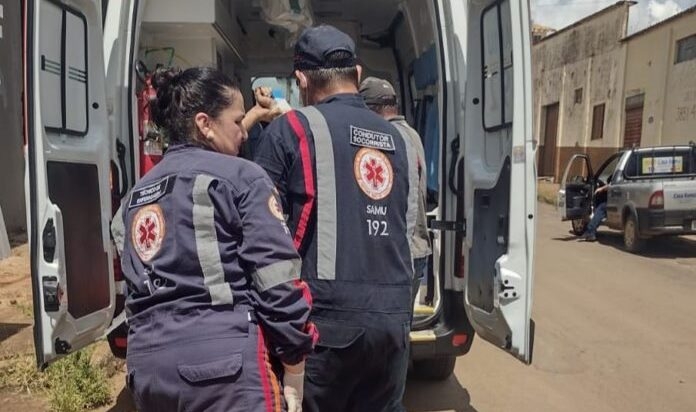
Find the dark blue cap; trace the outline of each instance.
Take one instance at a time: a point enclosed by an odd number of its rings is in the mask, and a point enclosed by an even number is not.
[[[356,65],[355,43],[347,34],[330,25],[322,25],[305,29],[300,36],[295,46],[294,65],[294,70],[313,70],[325,68],[331,68],[352,67]],[[348,52],[350,56],[338,61],[333,58],[330,62],[328,58],[331,54],[339,51]]]

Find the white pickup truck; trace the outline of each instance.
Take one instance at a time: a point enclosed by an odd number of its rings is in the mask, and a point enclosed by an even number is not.
[[[613,229],[622,230],[625,249],[631,252],[640,251],[645,245],[647,239],[658,236],[696,234],[696,147],[693,142],[688,145],[638,148],[621,151],[611,156],[594,174],[589,156],[582,154],[573,155],[566,168],[558,195],[558,208],[564,221],[571,220],[573,232],[579,235],[583,233],[595,206],[594,190],[608,183],[606,225]]]

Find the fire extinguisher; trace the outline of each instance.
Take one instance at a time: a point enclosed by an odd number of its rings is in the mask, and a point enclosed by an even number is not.
[[[142,88],[137,95],[138,123],[140,158],[140,175],[141,177],[161,161],[163,155],[164,143],[162,137],[151,118],[150,104],[156,97],[156,90],[152,84],[152,74],[141,60],[136,63],[136,72],[142,84]]]

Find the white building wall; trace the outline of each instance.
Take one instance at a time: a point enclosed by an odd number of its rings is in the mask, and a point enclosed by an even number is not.
[[[644,104],[641,146],[678,144],[696,140],[696,59],[675,63],[677,40],[696,34],[696,9],[692,9],[672,20],[630,37],[626,40],[627,50],[627,62],[625,98],[644,93]]]

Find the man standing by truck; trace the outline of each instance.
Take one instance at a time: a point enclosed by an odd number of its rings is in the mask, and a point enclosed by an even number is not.
[[[416,195],[417,176],[409,173],[410,148],[392,125],[367,108],[358,92],[361,67],[357,65],[354,42],[349,36],[331,26],[323,25],[303,31],[295,47],[294,72],[305,108],[285,115],[272,122],[263,132],[254,160],[268,172],[276,185],[288,217],[288,225],[303,261],[301,278],[309,284],[313,299],[312,319],[321,333],[316,352],[307,358],[304,397],[304,411],[402,411],[403,373],[407,366],[410,327],[412,260],[408,236],[415,226]]]
[[[594,209],[592,217],[586,228],[586,229],[582,236],[582,239],[589,242],[593,242],[597,240],[596,237],[597,230],[602,221],[607,217],[607,201],[608,199],[607,194],[609,186],[609,182],[606,184],[596,189],[594,193]]]

